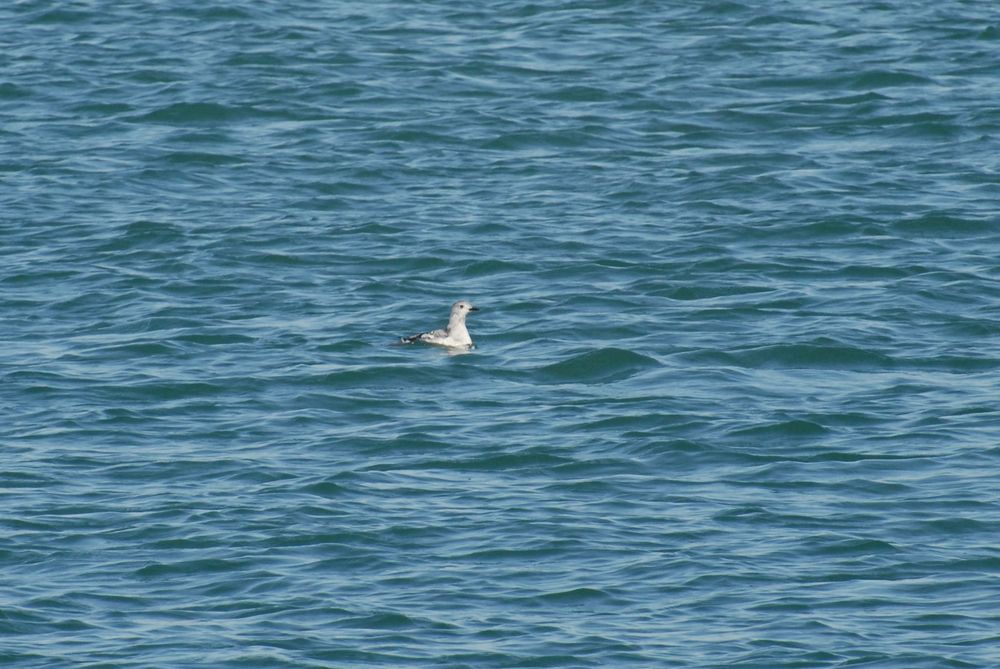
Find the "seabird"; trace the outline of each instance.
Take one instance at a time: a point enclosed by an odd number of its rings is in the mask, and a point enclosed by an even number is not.
[[[466,316],[471,312],[480,310],[467,300],[459,300],[452,305],[449,321],[445,328],[417,334],[401,338],[400,342],[410,344],[418,341],[451,348],[473,349],[474,345],[466,326]]]

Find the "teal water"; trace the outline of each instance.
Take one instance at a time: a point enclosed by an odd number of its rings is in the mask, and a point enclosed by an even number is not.
[[[11,669],[166,667],[857,667],[888,669],[1000,667],[1000,140],[1000,14],[993,2],[836,0],[815,3],[590,1],[238,3],[25,0],[0,7],[0,490],[0,664]],[[478,349],[464,356],[392,341],[445,322],[450,303],[464,296],[483,308],[469,320]]]

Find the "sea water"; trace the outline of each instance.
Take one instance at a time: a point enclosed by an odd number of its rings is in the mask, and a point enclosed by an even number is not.
[[[162,667],[701,667],[938,669],[1000,666],[1000,77],[1000,16],[994,3],[952,0],[696,1],[148,2],[25,0],[0,7],[0,665],[14,669]],[[477,348],[465,356],[394,340],[445,324],[451,303],[463,297],[482,308],[468,320]]]

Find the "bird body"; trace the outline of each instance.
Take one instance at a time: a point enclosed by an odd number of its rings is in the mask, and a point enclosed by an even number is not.
[[[449,321],[447,327],[400,338],[401,343],[409,343],[422,342],[452,348],[472,349],[474,345],[466,325],[466,316],[471,312],[479,310],[467,300],[459,300],[452,305]]]

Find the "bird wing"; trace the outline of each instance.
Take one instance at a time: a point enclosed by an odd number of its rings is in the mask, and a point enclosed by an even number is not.
[[[444,328],[431,331],[417,334],[401,338],[401,341],[405,343],[413,343],[418,341],[422,341],[432,343],[448,338],[448,332]]]

